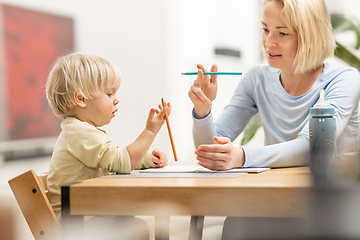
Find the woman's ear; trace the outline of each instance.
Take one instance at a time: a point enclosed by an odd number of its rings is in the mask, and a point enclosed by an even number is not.
[[[77,89],[74,93],[74,100],[77,106],[82,107],[80,108],[85,108],[86,106],[86,99]]]

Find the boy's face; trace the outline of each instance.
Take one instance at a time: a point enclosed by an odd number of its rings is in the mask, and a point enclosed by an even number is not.
[[[97,127],[99,127],[110,123],[111,119],[115,117],[115,112],[118,110],[116,105],[120,102],[116,96],[117,89],[113,88],[111,89],[105,89],[96,95],[91,97],[93,99],[86,99],[86,108],[87,122]]]

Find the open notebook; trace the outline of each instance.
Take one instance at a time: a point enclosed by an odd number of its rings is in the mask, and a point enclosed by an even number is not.
[[[271,168],[240,168],[232,169],[224,171],[214,171],[203,167],[198,165],[168,165],[168,166],[161,168],[151,168],[138,171],[141,173],[258,173],[269,169]]]

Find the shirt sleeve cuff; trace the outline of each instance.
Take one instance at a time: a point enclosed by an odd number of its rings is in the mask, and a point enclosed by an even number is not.
[[[209,113],[204,117],[203,118],[199,118],[196,116],[194,108],[193,107],[192,114],[193,118],[199,120],[206,119],[211,113],[211,107]]]
[[[147,152],[145,156],[138,166],[134,169],[138,170],[141,169],[152,168],[157,167],[155,163],[152,160],[152,151],[148,151],[150,152]]]
[[[249,148],[243,147],[242,146],[244,153],[245,161],[243,166],[241,167],[247,168],[245,167],[250,167],[251,165],[251,160],[250,162],[251,157],[248,155],[250,155],[248,149]]]

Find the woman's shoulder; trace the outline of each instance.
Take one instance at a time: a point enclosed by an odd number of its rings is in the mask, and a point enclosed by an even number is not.
[[[359,72],[356,68],[344,65],[332,63],[325,63],[324,65],[325,67],[323,73],[323,75],[327,78],[334,78],[338,76],[346,74],[347,75],[353,76],[358,78],[360,77],[360,73]]]
[[[354,93],[351,94],[356,94],[353,92],[355,92],[360,93],[360,75],[359,71],[355,68],[348,66],[339,64],[329,63],[325,63],[325,67],[323,72],[320,78],[320,82],[322,82],[326,84],[326,88],[341,88],[342,90],[340,91],[350,91]]]

